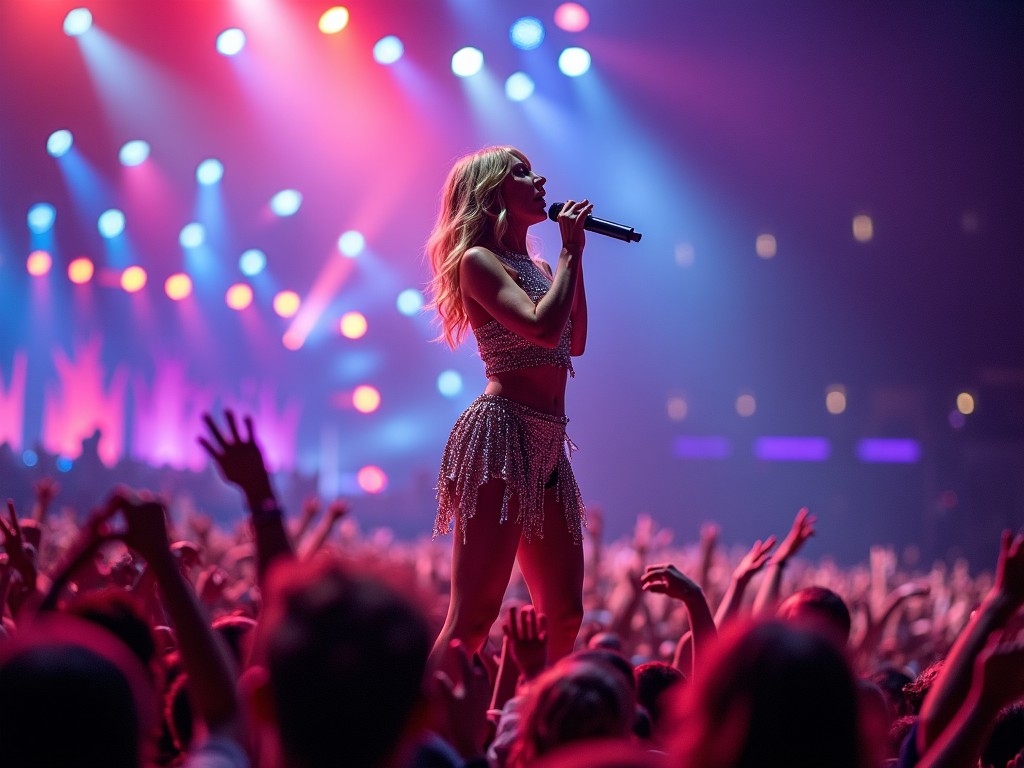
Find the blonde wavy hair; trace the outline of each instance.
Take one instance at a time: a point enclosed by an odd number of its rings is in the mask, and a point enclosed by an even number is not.
[[[430,261],[433,276],[427,287],[432,297],[427,307],[436,311],[441,333],[433,340],[443,341],[454,349],[463,341],[469,329],[469,319],[461,296],[459,270],[463,254],[473,246],[502,247],[508,224],[506,207],[499,188],[515,162],[526,162],[525,155],[511,146],[490,146],[465,156],[456,161],[443,187],[440,208],[436,224],[426,243],[426,253]]]

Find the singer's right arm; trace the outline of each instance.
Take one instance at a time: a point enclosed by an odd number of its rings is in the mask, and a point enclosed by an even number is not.
[[[460,265],[460,279],[463,296],[477,304],[494,319],[513,332],[539,345],[551,348],[557,346],[574,305],[578,276],[581,266],[581,254],[567,248],[562,249],[549,290],[536,305],[509,274],[493,252],[483,247],[474,247],[465,252]]]

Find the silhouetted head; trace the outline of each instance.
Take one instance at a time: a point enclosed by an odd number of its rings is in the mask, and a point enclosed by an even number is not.
[[[782,602],[777,611],[778,618],[786,621],[798,623],[823,633],[841,647],[845,647],[848,643],[851,626],[851,617],[848,607],[839,595],[826,587],[813,586],[799,590]]]
[[[859,768],[864,765],[864,752],[858,726],[858,690],[843,652],[818,632],[787,622],[771,621],[746,625],[734,625],[722,637],[703,666],[703,673],[682,689],[669,716],[675,736],[670,750],[676,757],[674,764],[692,768],[749,768],[769,765],[790,768]]]
[[[343,765],[366,768],[383,764],[400,746],[417,706],[422,700],[427,660],[433,638],[422,615],[403,596],[383,582],[348,570],[329,558],[309,562],[283,564],[270,573],[258,652],[266,665],[274,715],[284,753],[291,762],[310,768]]]
[[[150,739],[159,706],[145,670],[133,653],[110,633],[83,620],[61,615],[42,617],[0,645],[0,762],[7,768],[94,768],[135,768],[144,764],[153,746]]]
[[[682,672],[669,664],[663,662],[653,661],[638,665],[634,670],[637,700],[647,713],[651,724],[651,738],[656,742],[660,742],[662,738],[661,730],[664,711],[668,702],[664,696],[666,692],[685,683],[686,679]]]

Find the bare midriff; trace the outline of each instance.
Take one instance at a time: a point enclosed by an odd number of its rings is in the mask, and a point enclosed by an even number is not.
[[[500,396],[523,404],[540,412],[558,416],[565,416],[565,390],[569,371],[559,366],[545,365],[505,372],[491,376],[485,389],[486,394]]]

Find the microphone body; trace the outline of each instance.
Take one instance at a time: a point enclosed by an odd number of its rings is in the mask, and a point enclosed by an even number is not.
[[[598,218],[591,215],[587,215],[583,228],[587,231],[618,239],[627,242],[637,242],[641,240],[642,234],[635,231],[632,227]],[[552,203],[548,210],[548,218],[555,222],[565,203]]]

